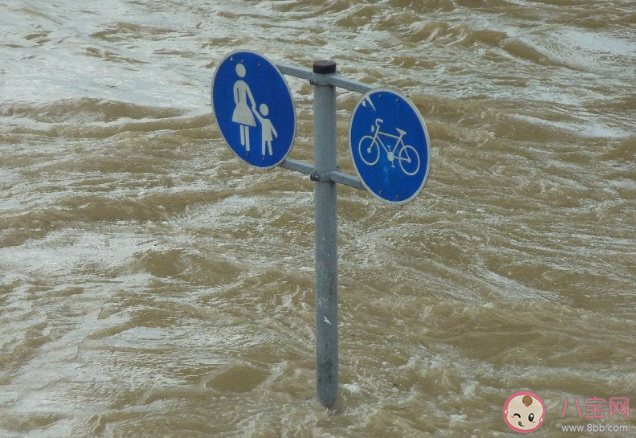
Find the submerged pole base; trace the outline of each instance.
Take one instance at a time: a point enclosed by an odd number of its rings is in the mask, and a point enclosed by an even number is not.
[[[337,363],[335,367],[328,359],[324,364],[324,366],[318,363],[317,372],[317,394],[320,401],[325,407],[330,408],[335,402],[338,390],[338,376],[333,374],[334,372],[338,372]]]

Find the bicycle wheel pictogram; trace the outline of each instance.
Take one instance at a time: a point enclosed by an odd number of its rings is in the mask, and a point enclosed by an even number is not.
[[[370,136],[365,136],[360,140],[359,147],[359,153],[361,158],[364,163],[370,166],[375,165],[378,161],[380,157],[380,148],[374,137]]]
[[[415,175],[419,171],[420,167],[420,159],[419,155],[415,149],[409,145],[405,145],[400,151],[397,157],[401,168],[404,173],[410,176]]]

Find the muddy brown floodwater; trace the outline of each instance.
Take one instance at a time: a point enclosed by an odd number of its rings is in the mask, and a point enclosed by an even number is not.
[[[99,2],[0,0],[0,437],[470,437],[517,436],[502,420],[503,405],[512,393],[526,390],[541,396],[547,410],[545,422],[533,437],[561,436],[563,425],[585,426],[590,423],[629,428],[625,436],[636,435],[636,415],[610,415],[610,399],[627,396],[636,405],[636,2],[630,0],[427,0],[152,1],[106,0]],[[282,169],[261,172],[241,163],[225,144],[210,112],[210,82],[216,65],[227,53],[243,47],[278,61],[308,67],[317,59],[333,59],[347,78],[402,89],[423,113],[432,141],[431,171],[426,188],[415,201],[397,208],[380,203],[367,193],[345,187],[339,188],[340,312],[340,395],[332,412],[315,400],[314,333],[313,186],[306,176]],[[312,87],[304,81],[289,78],[298,114],[297,139],[290,158],[313,161]],[[339,165],[353,173],[346,140],[349,120],[359,94],[338,92]],[[584,411],[592,398],[603,399],[605,419],[578,418],[575,399]]]

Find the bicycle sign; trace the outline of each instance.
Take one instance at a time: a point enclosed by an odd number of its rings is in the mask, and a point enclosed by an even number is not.
[[[363,95],[353,112],[349,132],[350,149],[354,165],[365,187],[379,199],[394,204],[400,204],[412,200],[422,189],[426,181],[429,171],[430,142],[424,122],[416,107],[405,97],[393,91],[384,89],[375,89]]]

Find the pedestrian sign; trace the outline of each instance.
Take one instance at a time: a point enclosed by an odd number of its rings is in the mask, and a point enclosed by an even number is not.
[[[393,91],[379,88],[365,93],[354,110],[350,124],[349,137],[351,155],[356,169],[365,187],[374,195],[384,201],[394,204],[401,204],[409,201],[419,194],[425,184],[429,171],[430,142],[424,122],[418,110],[406,97]]]
[[[284,78],[275,65],[262,56],[249,51],[238,51],[227,55],[218,66],[212,82],[212,103],[214,116],[224,139],[237,156],[252,165],[262,168],[271,168],[279,165],[285,160],[293,145],[296,127],[296,114],[291,92]]]

